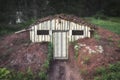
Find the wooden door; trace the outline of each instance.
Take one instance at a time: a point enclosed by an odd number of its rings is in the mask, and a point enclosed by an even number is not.
[[[67,36],[68,32],[66,31],[57,31],[53,32],[53,38],[54,50],[54,54],[53,55],[54,59],[68,59],[68,39],[67,38],[68,34]]]

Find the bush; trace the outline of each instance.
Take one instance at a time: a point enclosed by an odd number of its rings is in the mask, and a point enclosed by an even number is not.
[[[75,59],[78,59],[79,54],[79,50],[80,48],[76,41],[73,43],[74,45],[75,54],[74,55]]]
[[[101,36],[99,35],[97,35],[99,34],[95,32],[94,35],[94,37],[96,40],[100,40]]]
[[[22,28],[27,28],[36,21],[34,20],[36,19],[31,19],[27,21],[25,21],[27,22],[16,24]]]
[[[85,56],[84,58],[83,56],[83,64],[89,64],[90,60],[90,57],[89,56]]]
[[[47,75],[48,77],[47,72],[49,68],[50,64],[50,63],[52,60],[52,56],[53,50],[52,43],[49,43],[48,48],[48,54],[47,59],[44,64],[43,63],[42,70],[37,74],[35,74],[31,71],[30,66],[28,69],[26,73],[21,72],[17,71],[19,72],[13,71],[11,71],[5,68],[0,68],[0,80],[35,80],[37,78],[39,80],[47,80]]]
[[[23,23],[15,24],[0,24],[0,35],[2,35],[9,34],[22,29],[27,28],[36,21],[33,19],[31,19]]]
[[[4,80],[9,78],[10,72],[10,71],[5,68],[0,68],[0,79],[4,79]]]
[[[104,15],[102,11],[98,11],[93,17],[96,19],[100,19],[107,20],[109,18],[105,15]]]
[[[41,71],[39,74],[40,79],[43,80],[47,80],[47,76],[48,77],[46,73],[47,72]]]
[[[94,80],[120,80],[120,62],[118,62],[114,64],[110,64],[107,68],[104,67],[100,67],[96,69],[96,73],[98,74],[94,77]]]

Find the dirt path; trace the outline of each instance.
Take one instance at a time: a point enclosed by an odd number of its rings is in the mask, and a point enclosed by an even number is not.
[[[67,61],[54,61],[54,62],[51,67],[49,73],[49,75],[48,80],[82,80],[80,76],[79,70],[76,68],[70,67]]]

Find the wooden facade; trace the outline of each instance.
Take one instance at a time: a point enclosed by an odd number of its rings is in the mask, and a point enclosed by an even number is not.
[[[91,36],[91,30],[94,30],[95,29],[93,25],[86,23],[88,22],[83,21],[79,18],[71,16],[65,15],[61,14],[63,15],[58,15],[44,18],[39,20],[34,24],[29,28],[31,28],[30,33],[30,40],[33,42],[40,42],[49,41],[53,42],[54,46],[54,58],[57,59],[67,59],[68,57],[68,42],[70,41],[74,41],[80,38],[84,38],[86,37],[90,38]],[[42,32],[39,32],[40,31]]]
[[[68,21],[61,19],[54,19],[52,20],[46,21],[38,24],[31,27],[30,36],[30,40],[31,38],[32,42],[37,42],[48,41],[52,41],[52,34],[54,30],[58,31],[61,30],[62,31],[67,30],[69,34],[68,35],[69,41],[73,41],[78,39],[81,38],[89,37],[90,39],[91,34],[90,36],[90,32],[91,28],[88,26],[80,24],[77,24],[73,22]],[[37,30],[49,30],[49,35],[37,35]],[[82,30],[83,31],[83,35],[72,35],[72,30]]]

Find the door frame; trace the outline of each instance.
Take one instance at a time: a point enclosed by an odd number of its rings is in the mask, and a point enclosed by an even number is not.
[[[53,59],[60,59],[64,60],[68,59],[68,55],[69,57],[68,52],[68,42],[69,38],[68,40],[69,32],[69,30],[52,30],[52,36],[53,48]],[[54,51],[55,53],[54,45],[55,45],[53,41],[54,41],[54,33],[56,32],[66,32],[66,38],[67,36],[66,44],[67,42],[66,48],[67,46],[66,51],[66,57],[65,58],[59,57],[54,57]]]

